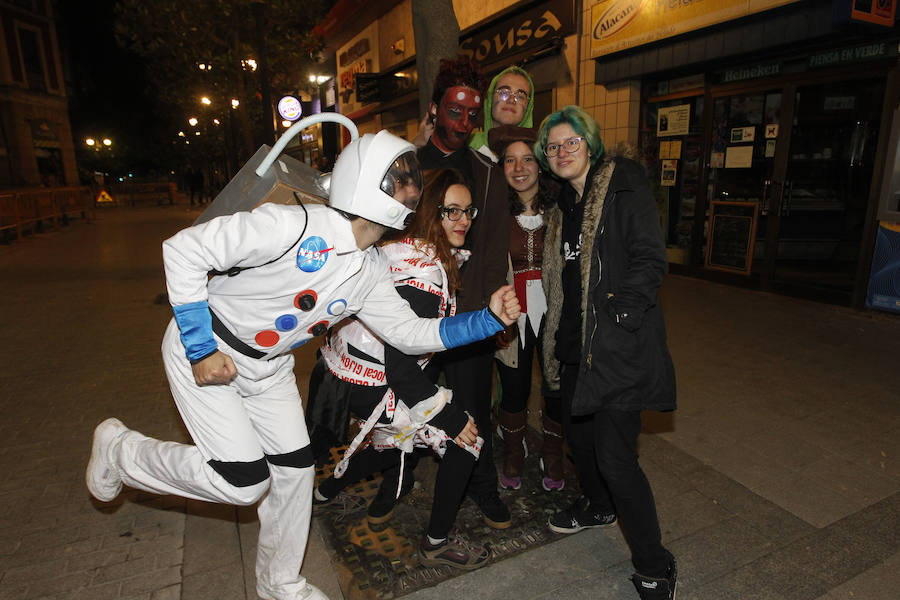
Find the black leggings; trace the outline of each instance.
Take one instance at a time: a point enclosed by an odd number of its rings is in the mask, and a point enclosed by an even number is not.
[[[514,368],[504,364],[498,359],[496,363],[501,387],[501,408],[508,413],[518,413],[526,409],[531,390],[534,355],[537,352],[539,366],[543,369],[542,362],[542,337],[544,326],[544,320],[542,317],[538,337],[533,332],[530,320],[526,321],[524,331],[520,330],[519,334],[524,340],[524,348],[519,338],[510,342],[517,345],[518,351],[518,366]],[[559,396],[546,394],[546,390],[542,390],[544,401],[544,414],[553,421],[560,423],[562,418]]]
[[[448,442],[445,454],[440,463],[436,477],[433,503],[427,532],[432,538],[441,539],[447,536],[453,524],[475,462],[475,456],[452,442]],[[378,451],[370,446],[353,456],[343,477],[339,479],[331,477],[322,482],[318,490],[327,497],[332,498],[347,486],[377,472],[393,470],[398,468],[400,463],[400,451],[395,449]],[[397,492],[396,488],[384,491]],[[407,460],[413,458],[407,455]]]

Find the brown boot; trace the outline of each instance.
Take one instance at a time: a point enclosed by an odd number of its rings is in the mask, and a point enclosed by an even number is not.
[[[562,425],[544,415],[542,420],[543,440],[541,464],[542,474],[542,487],[547,491],[562,490],[566,484],[563,472],[563,448]]]
[[[527,446],[524,440],[527,416],[527,410],[523,410],[517,413],[510,413],[500,408],[498,419],[500,431],[504,442],[504,467],[499,477],[501,488],[517,490],[521,487],[521,471],[524,460],[527,455]]]

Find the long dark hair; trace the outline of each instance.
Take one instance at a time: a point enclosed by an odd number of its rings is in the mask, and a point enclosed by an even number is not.
[[[534,208],[541,213],[556,203],[557,195],[559,191],[559,184],[550,177],[545,175],[539,168],[538,179],[538,189],[535,199],[535,204]],[[515,216],[524,213],[524,206],[520,199],[517,191],[510,186],[508,189],[508,198],[510,209],[510,215]],[[523,140],[516,140],[512,140],[503,147],[499,163],[501,166],[504,164],[506,151],[515,141],[522,141],[533,155],[533,148]]]
[[[405,230],[391,233],[380,242],[382,245],[399,241],[413,237],[416,248],[424,250],[429,246],[433,247],[436,255],[443,265],[448,277],[450,290],[452,294],[460,289],[460,280],[459,269],[450,244],[442,227],[442,217],[440,208],[443,204],[448,189],[454,185],[462,185],[471,192],[471,188],[462,172],[456,169],[444,169],[424,170],[424,184],[423,195],[411,222]]]
[[[559,184],[551,178],[543,174],[538,174],[538,191],[535,197],[534,207],[539,213],[543,213],[547,209],[556,204],[557,195],[559,191]],[[523,213],[525,209],[516,191],[510,187],[508,197],[511,215],[516,216]]]

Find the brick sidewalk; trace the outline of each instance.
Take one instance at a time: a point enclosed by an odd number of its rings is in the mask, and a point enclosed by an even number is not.
[[[168,305],[157,300],[165,291],[159,242],[194,220],[196,214],[177,207],[98,210],[95,223],[76,223],[57,232],[34,236],[18,243],[0,247],[0,304],[3,371],[0,378],[3,418],[0,424],[0,469],[4,474],[0,489],[0,599],[65,598],[103,599],[124,598],[164,600],[180,598],[185,524],[185,500],[128,492],[109,508],[93,503],[85,486],[84,475],[93,427],[102,419],[114,415],[147,434],[183,441],[188,439],[168,392],[159,350],[162,333],[171,313]]]

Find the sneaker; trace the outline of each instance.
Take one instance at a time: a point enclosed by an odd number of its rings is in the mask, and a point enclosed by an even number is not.
[[[119,419],[109,418],[99,424],[95,429],[93,439],[91,456],[87,467],[85,477],[87,486],[91,494],[97,499],[104,502],[112,501],[121,491],[123,485],[122,480],[110,451],[115,442],[129,430]]]
[[[317,587],[307,582],[304,589],[299,594],[290,596],[298,600],[328,600],[328,597]],[[262,585],[257,585],[256,591],[259,598],[263,600],[278,600],[285,597],[283,594],[277,594],[266,589]]]
[[[540,465],[541,471],[544,475],[542,477],[542,488],[546,491],[550,492],[555,491],[561,491],[565,486],[565,479],[556,480],[546,475],[543,458],[540,458]]]
[[[581,495],[571,507],[551,515],[548,520],[549,528],[554,532],[567,534],[574,533],[588,528],[609,527],[615,524],[617,519],[615,513],[606,514],[593,512],[590,508],[588,499]]]
[[[369,505],[367,512],[367,520],[370,525],[379,525],[384,523],[392,518],[396,501],[393,497],[389,497],[383,494],[377,494]]]
[[[489,493],[471,497],[482,512],[485,523],[490,527],[494,529],[505,529],[511,527],[511,515],[509,510],[500,498],[498,491],[494,491]]]
[[[419,559],[422,566],[433,567],[447,565],[464,570],[474,570],[483,566],[490,557],[490,553],[486,548],[473,544],[458,536],[452,536],[437,545],[432,545],[426,535],[419,546]]]
[[[349,514],[363,509],[366,505],[365,499],[360,496],[341,491],[333,497],[322,500],[318,499],[314,493],[313,497],[312,506],[312,511],[314,515],[326,513]]]
[[[507,477],[502,471],[499,475],[499,483],[502,488],[508,490],[519,490],[521,487],[521,477]]]
[[[675,600],[677,589],[677,571],[675,559],[673,557],[667,569],[665,578],[656,578],[644,576],[637,573],[632,574],[631,580],[640,596],[641,600]]]

